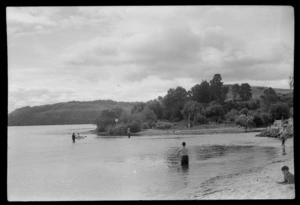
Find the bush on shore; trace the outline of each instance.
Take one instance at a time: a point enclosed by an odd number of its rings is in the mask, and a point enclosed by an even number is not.
[[[149,124],[145,122],[143,124],[142,122],[141,128],[144,129],[150,129],[151,128]]]
[[[235,118],[235,122],[236,124],[241,126],[244,127],[245,127],[245,126],[247,122],[247,126],[250,127],[256,127],[256,125],[254,121],[253,122],[253,117],[250,117],[250,118],[245,115],[241,114],[243,115],[237,115]]]
[[[255,123],[256,127],[260,127],[265,125],[265,122],[261,115],[257,113],[256,112],[253,116],[253,122]]]
[[[127,131],[127,130],[126,126],[122,125],[120,125],[120,126],[108,128],[107,134],[110,135],[126,135]]]
[[[137,121],[133,121],[129,124],[121,124],[116,127],[109,127],[107,131],[107,134],[110,135],[127,135],[127,131],[128,127],[130,128],[130,132],[132,133],[136,133],[140,131],[141,131],[141,124]]]
[[[271,115],[274,120],[286,119],[290,117],[290,111],[288,105],[286,103],[278,102],[280,103],[273,104],[271,105],[270,112]]]
[[[207,124],[208,123],[208,119],[203,115],[199,113],[194,117],[194,119],[193,120],[195,124]]]
[[[225,117],[227,122],[234,122],[235,121],[235,117],[240,113],[236,110],[234,109],[231,109],[226,115]]]
[[[159,121],[155,123],[154,127],[158,129],[170,129],[172,126],[172,124],[167,122]]]

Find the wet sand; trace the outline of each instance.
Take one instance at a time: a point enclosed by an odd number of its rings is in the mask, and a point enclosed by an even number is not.
[[[225,176],[218,176],[210,179],[199,185],[196,192],[190,193],[191,190],[186,189],[182,194],[191,200],[196,199],[211,199],[215,200],[222,199],[295,199],[295,184],[287,185],[276,184],[276,181],[283,181],[283,175],[281,171],[282,166],[286,165],[290,168],[290,172],[294,174],[294,162],[293,143],[293,139],[289,139],[286,143],[285,151],[285,155],[280,154],[277,158],[267,163],[266,166],[254,169],[250,169],[236,174],[232,174]],[[253,137],[253,142],[256,142],[260,146],[280,146],[280,141],[272,138],[263,138]]]

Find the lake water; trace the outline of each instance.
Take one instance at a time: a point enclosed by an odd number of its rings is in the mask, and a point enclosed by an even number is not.
[[[181,199],[177,195],[185,189],[195,190],[201,183],[210,178],[239,172],[251,168],[264,166],[268,160],[278,156],[280,150],[272,147],[255,146],[250,139],[255,133],[234,134],[190,135],[180,136],[176,135],[160,136],[133,136],[129,139],[125,137],[101,137],[88,132],[95,129],[95,125],[57,125],[55,126],[30,126],[8,127],[8,174],[7,183],[9,200],[33,201],[64,200],[146,200]],[[188,169],[182,169],[180,165],[180,158],[176,157],[177,152],[181,145],[182,141],[186,141],[189,151],[190,163]],[[88,136],[72,144],[71,136],[73,132]]]

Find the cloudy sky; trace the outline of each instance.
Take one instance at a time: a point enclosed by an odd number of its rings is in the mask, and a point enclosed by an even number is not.
[[[8,112],[27,105],[31,106],[64,102],[75,100],[84,101],[103,99],[110,99],[118,101],[147,101],[165,95],[168,89],[182,86],[188,90],[194,85],[204,80],[211,80],[215,73],[220,73],[224,83],[248,83],[252,86],[269,86],[277,88],[288,88],[288,76],[293,72],[294,50],[294,11],[292,7],[282,6],[186,6],[132,7],[125,6],[121,7],[7,7],[8,72]]]

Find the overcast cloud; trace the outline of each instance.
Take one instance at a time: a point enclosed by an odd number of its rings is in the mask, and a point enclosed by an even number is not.
[[[288,88],[288,76],[293,72],[294,54],[294,11],[292,7],[282,6],[186,6],[130,7],[7,7],[9,107],[9,112],[26,105],[32,106],[77,100],[81,101],[103,99],[110,99],[120,101],[146,101],[165,95],[168,89],[180,86],[188,89],[205,79],[210,81],[215,73],[220,73],[225,83],[248,83],[253,86],[269,86],[277,88]]]

